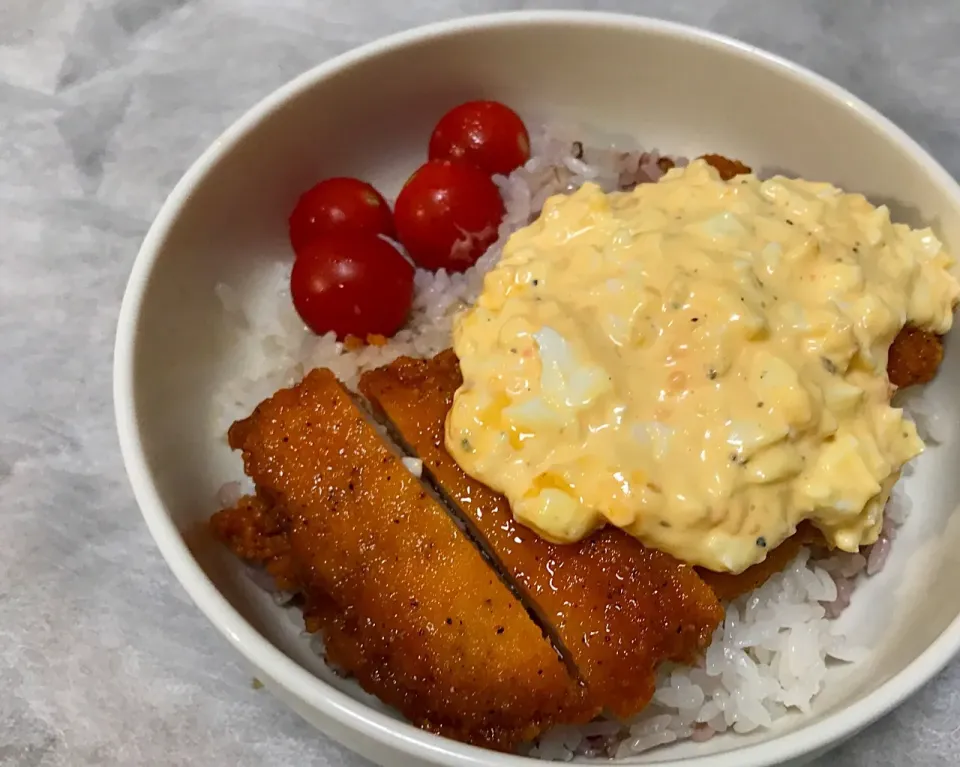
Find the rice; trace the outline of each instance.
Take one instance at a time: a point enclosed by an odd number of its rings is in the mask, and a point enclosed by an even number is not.
[[[681,740],[704,741],[722,732],[747,733],[769,727],[791,711],[807,712],[823,685],[831,663],[857,661],[864,651],[850,646],[833,622],[848,605],[858,581],[882,570],[898,527],[909,512],[908,500],[895,488],[878,542],[859,553],[815,557],[808,548],[801,551],[791,564],[755,591],[726,606],[726,615],[698,667],[671,666],[662,668],[652,704],[630,723],[602,719],[581,727],[559,726],[528,747],[528,755],[548,760],[569,761],[575,757],[626,757]],[[658,153],[584,147],[575,129],[553,128],[533,135],[531,160],[508,177],[494,177],[504,199],[506,213],[496,242],[474,266],[461,274],[417,270],[410,323],[385,345],[349,350],[331,334],[317,338],[299,321],[289,296],[289,264],[275,264],[261,280],[262,300],[246,301],[231,286],[221,285],[215,290],[229,321],[242,340],[244,376],[232,383],[223,399],[222,427],[283,386],[292,385],[313,367],[328,367],[349,386],[355,387],[360,374],[405,355],[429,358],[450,346],[452,317],[479,295],[485,274],[495,265],[508,236],[534,219],[548,196],[573,190],[589,180],[610,191],[655,181],[662,175]],[[919,395],[909,392],[902,403],[915,420],[923,437],[934,444],[948,438],[948,425],[927,409]],[[224,506],[241,494],[240,483],[228,483],[220,493]],[[416,458],[403,459],[411,473],[420,476],[423,464]],[[324,649],[317,637],[305,635],[321,655]],[[277,595],[278,604],[287,604],[291,595]]]
[[[423,471],[423,460],[409,456],[402,458],[402,462],[408,471],[414,476],[418,478],[422,477]]]

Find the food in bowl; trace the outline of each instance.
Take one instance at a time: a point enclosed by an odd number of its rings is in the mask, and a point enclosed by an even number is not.
[[[579,541],[608,523],[683,561],[717,571],[742,572],[793,534],[800,523],[809,519],[832,548],[852,552],[877,540],[887,499],[903,465],[923,450],[915,428],[891,402],[886,363],[890,344],[906,324],[939,334],[949,330],[958,287],[947,271],[950,261],[933,235],[890,223],[889,212],[827,184],[777,177],[762,182],[748,173],[725,182],[707,161],[698,159],[630,192],[608,193],[589,181],[574,194],[549,198],[538,221],[512,235],[475,304],[457,319],[453,343],[465,378],[448,417],[447,449],[469,474],[505,494],[517,520],[556,543]]]
[[[417,270],[410,319],[390,337],[359,339],[346,328],[329,328],[305,357],[302,330],[292,333],[290,357],[275,367],[300,382],[274,393],[228,431],[257,490],[213,516],[212,530],[240,556],[270,572],[278,590],[296,594],[308,631],[322,634],[327,660],[421,727],[482,746],[561,759],[575,753],[625,755],[680,738],[766,727],[790,708],[804,709],[821,688],[828,658],[854,657],[826,620],[848,600],[850,582],[863,568],[877,569],[900,512],[886,500],[901,466],[920,446],[914,431],[889,404],[892,387],[925,382],[936,372],[959,289],[945,269],[951,263],[932,234],[890,224],[884,211],[824,185],[781,179],[759,182],[744,165],[713,155],[686,165],[646,153],[599,152],[575,142],[535,136],[532,158],[507,177],[494,177],[504,199],[498,241],[481,255],[445,242],[457,272]],[[745,426],[727,432],[722,487],[738,486],[729,476],[747,475],[782,504],[757,515],[706,512],[704,502],[664,481],[672,416],[692,403],[706,442],[740,411],[786,421],[749,440]],[[614,464],[640,455],[644,480],[675,496],[651,516],[657,536],[635,523],[603,526],[608,500],[624,489]],[[817,515],[800,516],[781,496],[794,494],[806,462],[820,467],[826,455],[846,478],[849,466],[873,468],[875,489],[852,500],[824,479]],[[650,405],[663,428],[639,435],[636,446],[563,441],[569,430],[604,433],[616,420],[580,421],[576,410],[604,400],[603,414],[622,418]],[[541,305],[565,300],[578,310],[601,307],[612,317],[591,315],[572,331],[552,337],[543,330],[575,315]],[[654,290],[658,294],[635,314],[649,334],[621,327],[615,307]],[[688,200],[694,188],[723,202],[723,209],[646,203],[662,193]],[[694,507],[700,501],[702,520],[669,537],[657,529]],[[521,453],[544,429],[553,447],[538,445],[543,472],[526,468]],[[677,475],[694,483],[708,474],[688,448]],[[794,449],[769,476],[759,476],[759,462],[780,446]],[[636,359],[583,363],[610,342]],[[611,399],[602,371],[627,378],[623,400]],[[833,522],[860,519],[858,540],[841,539]],[[524,467],[516,487],[497,474],[517,461]],[[558,455],[569,461],[603,461],[563,474]],[[790,207],[791,224],[769,213],[778,202]],[[526,517],[522,503],[532,487],[539,505]],[[559,527],[549,526],[551,504],[563,506]],[[612,212],[635,204],[636,218],[616,219]],[[736,289],[753,313],[727,304]],[[852,215],[823,214],[831,205],[855,207]],[[867,434],[862,453],[842,438]],[[761,307],[768,291],[787,308]],[[829,290],[854,292],[847,307]],[[729,534],[730,515],[743,526]],[[846,242],[850,230],[867,240]],[[797,284],[815,276],[816,288]]]

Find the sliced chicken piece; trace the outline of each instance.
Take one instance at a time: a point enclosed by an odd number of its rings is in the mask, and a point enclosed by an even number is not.
[[[263,504],[271,507],[272,520],[256,519],[251,527],[269,539],[284,531],[297,582],[306,599],[305,614],[309,627],[323,631],[330,660],[355,676],[362,686],[420,726],[447,736],[494,749],[510,750],[557,723],[583,723],[599,713],[538,627],[438,501],[408,472],[329,370],[315,370],[297,386],[279,392],[230,429],[230,446],[242,450],[246,473],[255,481]],[[242,553],[288,556],[280,542],[259,544],[226,516],[215,518],[214,527]]]
[[[425,473],[437,484],[523,593],[526,599],[562,642],[588,686],[591,699],[622,718],[642,710],[654,692],[657,666],[663,661],[692,662],[701,654],[723,614],[714,595],[693,569],[615,529],[607,529],[576,545],[553,545],[515,522],[505,498],[464,473],[444,448],[444,424],[454,393],[462,381],[456,357],[450,350],[429,361],[404,358],[361,377],[360,390],[390,423],[399,440],[423,460]]]

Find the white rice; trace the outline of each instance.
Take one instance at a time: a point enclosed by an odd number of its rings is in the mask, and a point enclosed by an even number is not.
[[[402,458],[402,461],[408,471],[414,476],[418,478],[422,477],[423,469],[423,462],[420,458],[408,457]]]
[[[910,509],[906,499],[895,490],[879,542],[861,553],[815,558],[805,548],[786,569],[755,591],[731,603],[700,666],[663,668],[652,704],[631,723],[602,720],[580,727],[559,727],[541,737],[527,753],[548,760],[569,761],[577,756],[627,757],[683,738],[701,741],[723,732],[747,733],[770,726],[790,711],[807,711],[822,688],[830,663],[856,661],[863,652],[849,647],[832,622],[848,604],[857,582],[881,570],[896,531]],[[263,281],[263,301],[245,302],[231,286],[219,285],[216,291],[227,315],[243,338],[245,375],[227,391],[222,419],[225,425],[283,386],[292,385],[313,367],[327,367],[352,387],[362,372],[384,365],[402,355],[429,357],[451,346],[451,317],[479,294],[485,273],[494,265],[509,234],[532,221],[548,196],[574,189],[589,179],[612,191],[659,178],[658,154],[582,147],[574,131],[552,129],[533,136],[533,159],[508,177],[494,177],[505,200],[506,213],[497,241],[475,266],[461,274],[417,270],[411,322],[385,345],[347,351],[332,334],[317,338],[302,325],[288,296],[289,264],[278,263]],[[934,443],[944,440],[946,428],[912,391],[903,405],[911,411],[924,437]],[[240,484],[228,483],[220,500],[240,494]],[[413,458],[404,459],[411,472],[419,476],[423,463]],[[322,644],[314,637],[310,641],[322,654]]]

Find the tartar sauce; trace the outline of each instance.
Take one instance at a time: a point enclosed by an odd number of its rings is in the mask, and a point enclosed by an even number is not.
[[[809,518],[831,544],[848,552],[877,539],[886,500],[903,464],[924,449],[914,426],[893,406],[886,366],[889,344],[906,323],[941,334],[949,330],[960,287],[948,271],[952,261],[932,232],[891,223],[888,209],[827,184],[777,177],[764,181],[750,175],[723,182],[714,169],[699,159],[631,192],[608,194],[589,182],[574,194],[549,199],[538,221],[512,235],[497,266],[487,276],[477,304],[457,318],[454,337],[464,379],[447,420],[446,446],[465,471],[506,495],[517,519],[553,542],[577,541],[608,521],[684,562],[735,573],[755,564]]]

